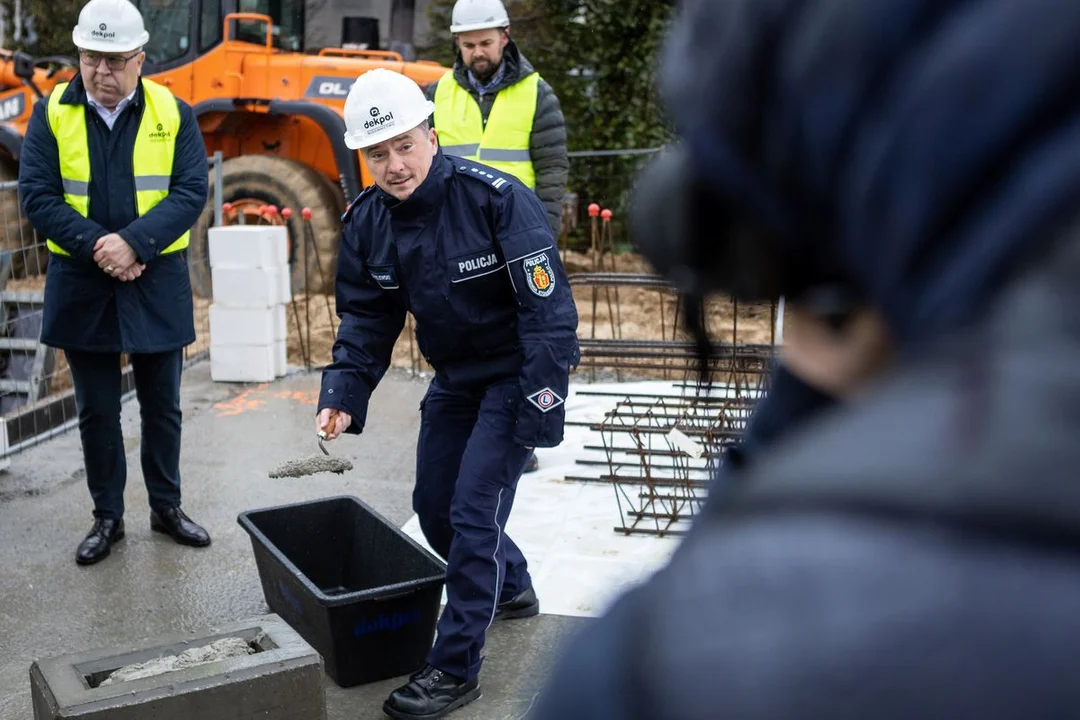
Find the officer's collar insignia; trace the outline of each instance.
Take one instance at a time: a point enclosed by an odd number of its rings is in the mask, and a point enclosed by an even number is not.
[[[527,283],[533,293],[541,297],[547,297],[554,291],[555,277],[547,253],[543,252],[523,259],[522,265]]]
[[[474,166],[464,165],[458,166],[458,172],[468,176],[472,176],[488,182],[494,188],[503,191],[508,186],[509,182],[506,178],[500,175],[493,174],[486,169]]]
[[[558,406],[564,403],[564,399],[551,389],[546,387],[528,396],[527,400],[539,409],[540,411],[545,413]]]

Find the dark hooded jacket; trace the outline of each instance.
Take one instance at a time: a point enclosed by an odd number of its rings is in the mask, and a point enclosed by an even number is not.
[[[1080,449],[1080,10],[1053,0],[885,0],[869,3],[858,0],[704,0],[684,6],[667,48],[664,77],[669,106],[697,159],[701,182],[755,212],[771,229],[799,228],[785,237],[787,252],[834,252],[868,299],[883,311],[901,352],[896,367],[855,401],[801,414],[752,454],[727,502],[712,505],[664,569],[619,600],[565,649],[531,719],[736,718],[1071,718],[1080,702],[1073,670],[1080,639],[1080,485],[1075,478]]]
[[[565,121],[558,98],[550,85],[542,77],[538,84],[537,106],[530,138],[530,155],[536,176],[535,192],[544,203],[553,232],[557,238],[561,229],[562,205],[567,185],[569,165]],[[517,83],[536,70],[511,39],[504,51],[503,61],[506,65],[503,78],[497,87],[496,92]],[[468,71],[459,52],[453,70],[453,77],[478,103],[485,125],[495,100],[495,94],[479,95],[468,79]],[[439,80],[427,87],[426,96],[433,101]]]

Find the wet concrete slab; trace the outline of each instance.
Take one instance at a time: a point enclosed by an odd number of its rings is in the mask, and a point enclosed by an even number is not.
[[[299,372],[269,385],[247,386],[212,383],[207,362],[187,370],[184,377],[183,508],[213,535],[210,548],[186,548],[149,529],[147,499],[140,469],[138,407],[134,401],[124,404],[123,423],[128,464],[125,523],[127,536],[103,562],[86,568],[75,565],[74,550],[92,523],[77,431],[71,431],[13,458],[9,470],[0,475],[0,720],[20,720],[31,716],[29,666],[36,659],[232,622],[267,612],[248,536],[235,519],[244,510],[342,494],[356,495],[399,527],[410,519],[418,406],[427,383],[395,372],[389,373],[373,397],[370,424],[363,435],[329,443],[330,452],[352,461],[355,469],[346,475],[323,474],[299,478],[269,479],[268,470],[284,461],[318,452],[313,420],[319,376]],[[495,624],[489,634],[481,700],[453,714],[459,720],[520,717],[533,700],[558,646],[587,619],[544,614],[535,618]],[[382,718],[381,704],[400,679],[347,689],[326,681],[328,718]]]

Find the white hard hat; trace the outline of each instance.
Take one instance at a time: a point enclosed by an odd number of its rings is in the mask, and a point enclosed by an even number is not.
[[[145,28],[143,18],[137,7],[129,0],[90,0],[81,10],[78,22],[72,33],[73,43],[80,49],[107,53],[112,52],[128,52],[144,46],[149,41],[149,34]]]
[[[413,80],[400,73],[382,68],[376,68],[359,76],[350,89],[344,105],[344,117],[346,128],[344,139],[346,146],[353,150],[368,147],[410,131],[434,113],[434,104],[425,97],[423,92]]]
[[[452,23],[449,31],[454,34],[492,28],[500,28],[509,26],[509,19],[505,8],[500,0],[457,0],[452,11]]]

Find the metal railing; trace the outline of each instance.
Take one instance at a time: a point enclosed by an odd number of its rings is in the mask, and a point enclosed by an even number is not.
[[[0,460],[76,427],[77,416],[72,377],[62,350],[50,348],[40,343],[49,251],[22,211],[16,180],[0,182]],[[209,308],[212,298],[195,298],[196,341],[184,348],[184,368],[188,368],[209,357]],[[208,170],[215,175],[213,207],[215,224],[222,223],[222,153],[217,152],[207,158]],[[128,357],[122,356],[122,400],[134,397],[134,379]]]

